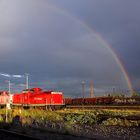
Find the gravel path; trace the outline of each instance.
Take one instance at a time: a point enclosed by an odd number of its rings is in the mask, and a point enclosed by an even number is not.
[[[92,135],[90,132],[89,134],[83,133],[83,136],[77,136],[64,134],[52,132],[46,131],[42,131],[35,129],[30,129],[28,133],[29,134],[34,137],[41,140],[139,140],[140,136],[140,128],[138,127],[129,127],[111,126],[106,126],[108,127],[102,126],[94,126],[92,129]],[[7,134],[0,132],[0,140],[19,140],[26,139],[19,136],[18,136]]]
[[[119,140],[139,140],[140,136],[140,127],[129,127],[113,126],[103,126],[97,125],[99,126],[94,126],[92,130],[93,132],[94,133],[95,133],[100,136],[104,136],[106,138],[104,139]]]
[[[93,127],[92,128],[90,132],[89,130],[87,134],[86,131],[88,128],[85,127],[85,132],[84,130],[82,135],[81,133],[80,136],[59,133],[47,131],[41,131],[37,129],[30,129],[28,132],[29,135],[33,136],[42,140],[139,140],[140,136],[140,128],[138,127],[129,127],[111,126],[102,126],[98,125]]]
[[[36,130],[38,129],[33,130],[30,134],[35,136],[43,140],[49,139],[50,140],[92,140],[90,139],[95,140],[139,140],[140,136],[140,128],[138,127],[130,127],[112,126],[104,126],[96,125],[98,126],[93,126],[92,129],[88,130],[87,132],[85,131],[89,128],[85,127],[84,131],[79,135],[81,136],[69,135],[59,133],[44,131],[45,132]]]

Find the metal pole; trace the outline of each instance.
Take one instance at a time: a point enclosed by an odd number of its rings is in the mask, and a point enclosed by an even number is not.
[[[9,95],[11,92],[11,84],[9,79],[8,81],[8,87]]]
[[[94,96],[94,88],[93,81],[91,81],[90,86],[90,98],[93,98]]]
[[[82,88],[83,98],[84,100],[85,94],[85,81],[82,81]]]
[[[8,121],[8,116],[7,105],[6,108],[6,117],[5,120],[7,124]]]
[[[29,74],[25,74],[26,76],[26,89],[29,89]]]

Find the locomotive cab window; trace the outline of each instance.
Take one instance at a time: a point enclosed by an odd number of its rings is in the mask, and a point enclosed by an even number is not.
[[[22,93],[29,93],[27,92],[29,91],[26,90],[22,91]]]
[[[28,91],[32,93],[34,92],[34,89],[32,89],[30,90]]]
[[[23,93],[29,93],[27,92],[33,93],[34,91],[34,89],[26,89],[21,92]]]

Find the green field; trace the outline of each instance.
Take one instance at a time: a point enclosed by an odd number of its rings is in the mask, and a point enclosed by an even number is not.
[[[98,133],[99,132],[95,132],[95,128],[99,129],[101,134],[101,135],[105,136],[106,134],[110,133],[108,129],[110,127],[116,127],[120,129],[121,128],[118,133],[123,133],[123,128],[130,128],[134,127],[138,129],[140,125],[140,111],[138,110],[132,110],[124,109],[126,110],[121,110],[115,109],[117,110],[111,109],[94,109],[90,110],[82,109],[83,110],[77,109],[68,109],[53,111],[38,110],[32,109],[27,110],[19,109],[9,110],[1,109],[0,112],[0,121],[1,123],[0,127],[4,127],[5,121],[7,121],[6,123],[8,124],[9,130],[12,126],[14,128],[18,127],[18,129],[23,131],[24,127],[24,131],[29,128],[37,129],[41,131],[49,131],[62,133],[66,134],[90,136],[92,137],[93,133],[93,132]]]

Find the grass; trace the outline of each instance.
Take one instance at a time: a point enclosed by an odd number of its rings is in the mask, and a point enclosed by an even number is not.
[[[111,126],[138,127],[140,124],[140,120],[133,120],[129,119],[128,121],[125,117],[129,117],[130,118],[134,116],[139,117],[140,115],[140,111],[138,110],[118,110],[110,109],[96,110],[98,109],[91,110],[81,109],[83,110],[77,109],[68,109],[53,111],[49,111],[33,109],[24,110],[22,109],[15,109],[11,110],[7,110],[8,123],[11,124],[12,127],[15,126],[20,130],[19,127],[25,133],[27,127],[27,132],[29,128],[36,128],[41,130],[42,131],[49,130],[49,131],[65,133],[66,134],[71,134],[80,133],[81,135],[84,133],[84,129],[86,126],[86,132],[91,131],[93,126],[96,125],[101,125],[102,127],[107,126]],[[4,127],[8,127],[3,123],[5,122],[5,118],[6,110],[4,109],[0,109],[0,121],[1,125],[4,124]],[[14,120],[17,116],[19,116],[19,120]],[[19,123],[15,122],[19,121]],[[124,117],[123,119],[121,118]]]

